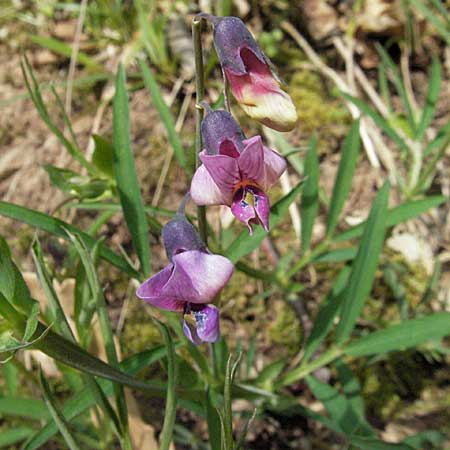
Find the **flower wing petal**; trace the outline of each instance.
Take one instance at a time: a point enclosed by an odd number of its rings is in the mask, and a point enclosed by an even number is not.
[[[287,165],[285,158],[273,150],[269,148],[264,146],[264,156],[265,176],[265,180],[261,187],[265,190],[269,189],[273,184],[275,184],[282,174],[286,169]]]
[[[234,187],[240,180],[239,166],[236,158],[224,155],[208,155],[204,152],[201,152],[200,158],[225,200],[227,205],[231,204]]]
[[[136,292],[137,296],[151,305],[163,309],[171,311],[183,311],[185,302],[182,300],[174,297],[168,293],[166,287],[169,280],[172,275],[174,268],[174,264],[169,264],[166,268],[154,275],[139,286]]]
[[[173,257],[174,269],[172,274],[165,287],[165,291],[174,298],[192,303],[206,303],[212,300],[227,283],[231,277],[234,270],[233,263],[223,256],[206,253],[201,251],[193,250],[178,254]]]
[[[190,190],[191,197],[194,203],[198,205],[218,205],[227,203],[227,197],[223,195],[219,188],[204,165],[201,165],[196,171],[192,179]]]

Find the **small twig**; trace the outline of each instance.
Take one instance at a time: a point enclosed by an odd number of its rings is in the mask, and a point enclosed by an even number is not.
[[[172,147],[169,147],[162,167],[160,176],[158,180],[154,195],[152,201],[152,206],[157,206],[159,202],[164,184],[173,158],[174,152]],[[178,134],[181,130],[192,98],[192,89],[189,89],[184,99],[175,125],[175,129]]]
[[[314,65],[316,66],[321,73],[333,81],[334,83],[342,92],[352,94],[351,90],[345,81],[332,69],[324,63],[302,35],[297,31],[293,25],[285,21],[281,23],[281,28],[285,30],[295,41],[301,48]],[[366,126],[364,121],[361,121],[360,134],[369,161],[373,167],[378,169],[381,166],[373,143],[367,131]],[[346,105],[354,119],[360,118],[361,114],[358,108],[350,102],[345,102]]]

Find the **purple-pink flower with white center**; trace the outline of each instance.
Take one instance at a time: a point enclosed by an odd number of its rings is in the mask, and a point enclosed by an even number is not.
[[[246,139],[237,123],[228,111],[218,110],[208,112],[202,123],[202,136],[205,149],[199,155],[203,164],[198,168],[193,177],[190,192],[193,201],[198,205],[226,205],[231,207],[231,211],[237,219],[248,226],[251,235],[253,231],[252,224],[260,224],[269,232],[269,200],[265,192],[276,182],[286,168],[286,161],[281,155],[263,145],[261,137],[257,136]]]
[[[232,93],[242,108],[249,116],[278,131],[291,131],[296,125],[298,118],[296,109],[289,95],[280,88],[280,82],[273,69],[272,63],[263,53],[249,31],[239,17],[217,17],[206,15],[202,15],[214,24],[214,43],[223,72],[229,82]]]
[[[195,344],[203,342],[215,342],[220,338],[219,323],[219,310],[213,305],[209,304],[230,279],[234,270],[233,263],[223,256],[211,254],[192,225],[187,220],[183,214],[178,213],[175,217],[163,227],[162,233],[163,241],[170,263],[162,270],[140,285],[136,292],[137,296],[153,306],[166,310],[183,312],[184,316],[183,328],[186,336]]]

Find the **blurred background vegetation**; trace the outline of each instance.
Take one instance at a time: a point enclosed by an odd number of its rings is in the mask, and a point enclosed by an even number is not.
[[[291,160],[287,185],[273,189],[274,201],[302,178],[305,147],[313,134],[319,139],[321,207],[312,240],[318,242],[326,232],[323,210],[328,205],[343,141],[353,120],[363,112],[361,139],[364,144],[344,212],[346,225],[357,225],[366,218],[377,188],[387,179],[394,185],[391,206],[426,195],[443,194],[448,200],[419,218],[394,227],[386,243],[372,294],[360,321],[373,330],[422,312],[450,310],[450,147],[450,20],[448,0],[305,0],[294,2],[279,0],[192,1],[136,0],[44,1],[0,0],[0,192],[3,200],[51,213],[104,236],[113,244],[130,250],[131,244],[121,214],[69,206],[72,199],[86,204],[92,199],[109,199],[108,185],[88,175],[76,160],[70,158],[59,140],[48,131],[54,123],[90,158],[111,142],[114,78],[119,62],[127,70],[130,101],[132,143],[145,203],[151,207],[173,210],[186,190],[187,174],[173,161],[178,148],[191,157],[194,134],[194,72],[190,30],[191,18],[200,11],[221,15],[237,15],[244,19],[267,55],[273,60],[297,107],[300,119],[298,129],[284,136],[264,130],[265,138]],[[449,350],[432,345],[405,352],[386,355],[355,367],[370,423],[388,440],[397,441],[416,432],[434,430],[449,431],[450,415]],[[335,266],[320,261],[300,273],[297,281],[306,287],[292,309],[277,292],[270,297],[261,280],[246,278],[238,272],[222,297],[232,299],[222,307],[223,334],[229,337],[228,345],[256,355],[246,370],[255,378],[263,367],[282,358],[294,357],[304,329],[352,248],[345,243],[334,256]],[[136,299],[124,276],[104,268],[105,292],[110,317],[125,357],[162,341],[143,304]],[[249,449],[301,448],[306,449],[344,448],[334,434],[295,415],[291,419],[269,410],[256,419],[248,435]],[[28,351],[21,366],[11,362],[2,366],[0,385],[0,428],[27,426],[40,417],[12,416],[2,409],[2,396],[37,396],[37,387],[26,371],[40,363],[61,399],[67,396],[67,378],[62,379],[61,368]],[[258,268],[272,268],[284,254],[287,268],[300,235],[295,208],[290,219],[274,230],[273,237],[247,259]],[[39,294],[29,250],[34,234],[28,227],[0,217],[0,226],[38,298]],[[46,236],[41,239],[59,284],[60,296],[70,304],[69,286],[76,275],[65,248],[57,238]],[[204,449],[205,422],[181,407],[174,435],[177,448]],[[133,422],[150,436],[161,429],[163,402],[136,392]],[[205,33],[206,79],[209,102],[220,104],[222,81],[210,33]],[[44,99],[45,112],[36,110],[26,88],[19,64],[23,52],[27,55]],[[135,58],[145,58],[160,88],[149,96]],[[157,236],[161,225],[152,221],[153,272],[165,266],[165,258]],[[302,381],[289,388],[306,404],[320,411],[321,406],[307,391]],[[168,106],[179,138],[169,135],[161,101]],[[249,135],[259,132],[234,105],[233,111]],[[218,211],[210,211],[210,223],[228,222]],[[231,241],[239,225],[228,225],[222,234]],[[336,373],[325,368],[321,375],[325,381],[338,379]],[[57,437],[43,448],[65,448]],[[261,376],[261,386],[271,385],[270,377]],[[442,436],[434,448],[446,448]],[[155,368],[151,376],[163,376]],[[64,113],[72,125],[64,122]]]

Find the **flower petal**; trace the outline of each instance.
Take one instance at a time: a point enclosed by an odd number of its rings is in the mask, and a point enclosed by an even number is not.
[[[219,320],[219,312],[218,308],[213,305],[208,304],[203,306],[198,310],[192,310],[192,313],[195,319],[196,323],[196,328],[197,334],[200,339],[205,342],[215,342],[219,339],[220,335]]]
[[[197,333],[197,330],[195,326],[186,320],[183,320],[183,330],[185,335],[193,344],[198,345],[202,343],[202,342]]]
[[[273,150],[269,148],[264,146],[264,154],[265,176],[265,182],[259,185],[264,189],[262,190],[268,190],[272,185],[276,183],[282,174],[286,170],[287,164],[285,158]]]
[[[252,189],[255,200],[254,207],[259,221],[267,233],[269,231],[269,222],[270,208],[269,199],[267,195],[261,190],[257,189]]]
[[[238,160],[238,163],[242,179],[253,181],[260,185],[265,182],[264,150],[263,148],[261,136],[255,136],[244,141],[245,147]]]
[[[223,195],[219,188],[204,165],[201,165],[196,171],[192,179],[190,190],[191,197],[194,203],[198,205],[213,205],[228,204],[228,197]]]
[[[174,269],[170,278],[164,288],[164,294],[175,299],[191,303],[206,303],[212,300],[227,283],[231,277],[234,270],[233,264],[225,257],[193,250],[181,253],[173,257]]]
[[[233,192],[235,186],[241,179],[237,159],[226,155],[208,155],[204,152],[200,152],[200,158],[217,186],[222,195],[226,200],[226,204],[231,204]]]
[[[256,217],[256,213],[253,206],[247,202],[245,200],[246,193],[245,189],[240,189],[236,194],[233,199],[231,207],[231,211],[236,218],[243,223],[247,225],[250,235],[254,234],[253,233],[253,229],[251,223]]]
[[[169,264],[166,268],[154,275],[149,279],[143,282],[138,288],[136,292],[137,296],[151,305],[163,309],[171,311],[183,311],[185,303],[182,299],[177,299],[172,296],[166,294],[165,288],[169,279],[172,275],[174,268],[174,264]]]

